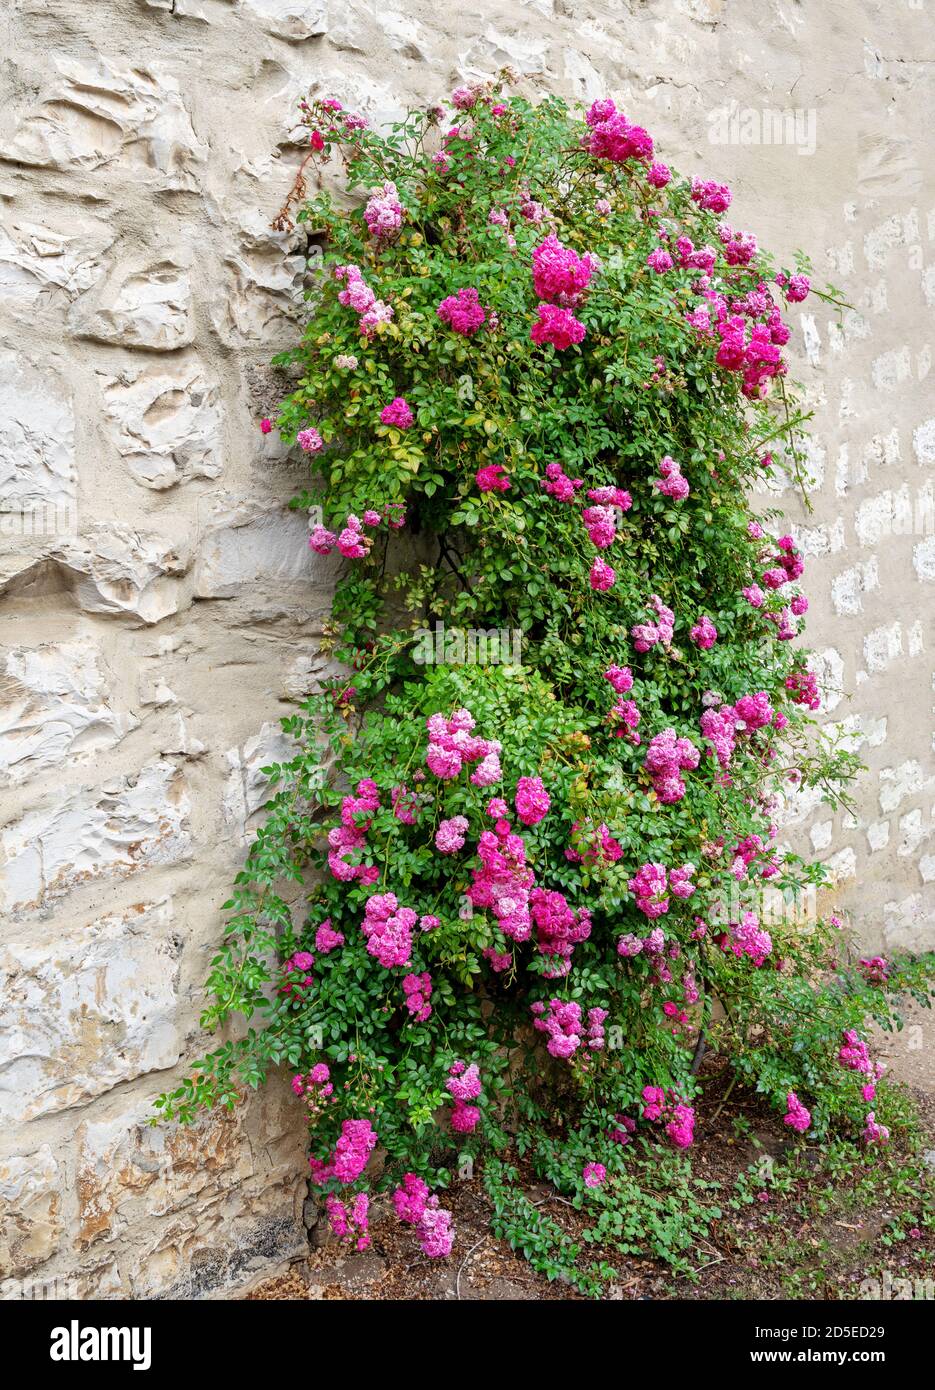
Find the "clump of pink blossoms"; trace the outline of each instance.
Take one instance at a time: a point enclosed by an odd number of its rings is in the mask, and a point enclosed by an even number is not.
[[[511,485],[509,479],[505,474],[501,464],[496,463],[483,466],[475,473],[475,481],[479,491],[485,493],[498,491],[503,492],[509,490]]]
[[[297,433],[297,442],[304,451],[310,453],[318,453],[324,448],[324,442],[318,430],[313,428],[308,428]]]
[[[458,709],[447,719],[440,713],[430,716],[426,721],[429,739],[426,761],[430,770],[441,780],[450,780],[458,776],[466,764],[475,762],[479,764],[470,777],[472,784],[479,786],[490,786],[500,781],[502,776],[499,758],[501,746],[498,741],[484,739],[472,734],[476,721],[467,709]]]
[[[407,1009],[417,1022],[424,1022],[432,1015],[432,1007],[430,1001],[432,993],[432,984],[429,972],[425,971],[420,974],[409,974],[404,977],[402,984]]]
[[[562,893],[535,887],[530,894],[531,915],[536,928],[538,951],[547,958],[547,966],[543,973],[546,978],[559,978],[567,975],[571,967],[571,958],[574,946],[587,939],[591,931],[591,917],[588,909],[572,910]]]
[[[582,518],[592,544],[599,549],[605,549],[612,545],[616,537],[616,520],[613,507],[597,505],[585,508],[582,512]]]
[[[605,592],[614,586],[616,578],[616,571],[599,555],[593,562],[589,572],[589,583],[592,590],[596,592]]]
[[[584,339],[586,332],[584,324],[579,321],[569,309],[548,303],[540,303],[537,307],[537,318],[531,329],[530,336],[536,345],[550,344],[559,351],[563,351],[570,347],[579,343]]]
[[[552,804],[540,776],[518,778],[514,802],[517,814],[523,824],[530,827],[539,823],[547,814]]]
[[[450,1119],[452,1129],[458,1133],[472,1133],[480,1118],[480,1111],[477,1106],[469,1104],[481,1097],[482,1090],[479,1069],[476,1063],[466,1064],[458,1059],[449,1069],[449,1078],[445,1086],[455,1103]]]
[[[380,411],[380,419],[383,424],[405,430],[412,426],[414,416],[404,397],[396,397]]]
[[[368,1231],[369,1217],[369,1196],[364,1192],[357,1193],[349,1207],[333,1194],[329,1194],[325,1201],[326,1212],[333,1232],[341,1239],[352,1239],[358,1252],[363,1252],[369,1248],[371,1241]]]
[[[672,804],[684,798],[686,787],[680,773],[697,768],[701,753],[689,739],[677,736],[675,730],[668,728],[653,737],[647,749],[644,766],[652,778],[655,793],[662,804]]]
[[[364,218],[371,236],[378,242],[387,242],[393,238],[402,225],[404,212],[395,183],[391,181],[385,181],[381,188],[374,189],[364,209]]]
[[[602,485],[588,490],[587,496],[590,500],[603,506],[615,507],[624,512],[632,508],[632,498],[629,492],[614,485]]]
[[[553,1056],[563,1059],[569,1059],[581,1045],[582,1023],[581,1008],[577,1003],[551,999],[547,1011],[544,1002],[538,1001],[531,1005],[535,1028],[548,1035],[547,1051]]]
[[[420,1219],[429,1195],[429,1190],[423,1179],[412,1173],[406,1173],[402,1184],[394,1190],[392,1197],[394,1208],[398,1219],[408,1224],[416,1224]]]
[[[288,996],[300,996],[303,990],[313,984],[313,976],[309,973],[303,973],[311,970],[314,964],[315,956],[308,952],[298,951],[282,963],[282,972],[284,976],[297,973],[302,974],[302,978],[294,982],[287,982],[280,988],[279,992]]]
[[[618,699],[609,712],[606,721],[613,727],[615,736],[626,740],[637,746],[641,743],[641,736],[636,730],[641,720],[641,713],[635,701]]]
[[[591,130],[585,141],[588,152],[596,158],[608,160],[615,163],[621,163],[631,159],[644,162],[649,161],[653,153],[653,141],[647,132],[641,127],[631,124],[623,113],[618,111],[613,101],[607,98],[593,102],[586,115],[586,121]]]
[[[633,676],[630,668],[611,665],[604,673],[604,679],[608,681],[618,695],[623,695],[629,692],[633,686]]]
[[[328,832],[328,864],[333,877],[345,883],[356,879],[365,887],[376,881],[380,871],[375,867],[357,863],[357,852],[365,847],[366,834],[375,813],[380,807],[379,791],[372,779],[362,779],[357,786],[357,795],[345,797],[341,804],[341,824]],[[353,853],[354,859],[348,858]]]
[[[752,732],[765,727],[774,721],[774,713],[767,692],[759,691],[754,694],[740,697],[734,705],[734,711],[738,721],[738,727],[741,732]]]
[[[735,705],[723,704],[718,708],[709,707],[703,712],[700,722],[701,731],[711,751],[715,754],[721,767],[726,770],[730,765],[735,750],[738,735],[751,734],[771,724],[780,725],[785,717],[773,710],[767,692],[760,691],[753,695],[742,696]]]
[[[369,553],[372,543],[371,538],[363,533],[361,519],[351,513],[346,520],[346,524],[337,536],[319,524],[314,527],[309,539],[309,547],[319,554],[326,555],[336,548],[343,557],[349,559],[365,558]]]
[[[546,470],[546,477],[542,482],[542,487],[548,494],[565,503],[575,502],[576,492],[584,486],[583,479],[572,479],[565,474],[560,464],[554,462],[547,465]]]
[[[665,605],[657,594],[652,594],[648,606],[652,607],[656,615],[656,621],[634,625],[631,629],[635,649],[643,654],[656,644],[661,644],[666,650],[670,647],[674,633],[674,612]]]
[[[422,1250],[429,1258],[444,1258],[451,1254],[454,1238],[451,1213],[440,1207],[436,1196],[429,1195],[427,1186],[416,1174],[408,1173],[404,1176],[403,1185],[393,1192],[394,1210],[401,1221],[415,1226]]]
[[[889,977],[890,967],[886,959],[880,956],[875,956],[871,958],[861,958],[858,963],[858,967],[868,983],[879,985],[885,984]]]
[[[592,1188],[600,1187],[606,1180],[607,1174],[606,1166],[598,1162],[589,1162],[584,1165],[582,1176],[585,1187]]]
[[[700,649],[705,650],[709,649],[715,645],[718,635],[716,626],[708,616],[704,615],[690,629],[690,638]]]
[[[867,1145],[877,1144],[882,1145],[886,1144],[890,1137],[889,1128],[876,1122],[874,1111],[869,1111],[866,1117],[865,1127],[862,1133],[862,1138]]]
[[[469,823],[466,817],[460,815],[444,820],[440,823],[435,836],[435,845],[441,854],[454,854],[463,848]]]
[[[784,285],[786,300],[791,303],[800,302],[806,298],[810,290],[810,280],[806,274],[792,275]],[[777,276],[777,282],[781,282]]]
[[[794,1091],[790,1091],[787,1096],[787,1111],[782,1122],[799,1133],[806,1133],[811,1123],[811,1114],[798,1098]]]
[[[316,951],[324,955],[345,944],[345,936],[339,931],[335,931],[332,927],[330,918],[326,918],[318,927],[316,931],[315,942]]]
[[[476,850],[482,866],[473,870],[472,883],[466,895],[474,907],[489,908],[493,913],[504,936],[519,943],[529,939],[531,932],[529,899],[535,876],[525,863],[525,846],[521,837],[511,831],[508,822],[502,818],[497,820],[494,831],[483,831]]]
[[[635,896],[637,908],[652,920],[668,912],[670,904],[670,895],[682,900],[689,898],[696,888],[691,881],[696,867],[688,862],[680,868],[669,870],[661,863],[649,861],[642,865],[635,875],[628,882],[628,889]],[[624,936],[618,944],[618,953],[624,955],[637,954],[633,949],[623,949],[623,943],[631,940]]]
[[[623,851],[620,844],[611,834],[608,825],[602,822],[595,826],[593,821],[589,818],[584,821],[576,821],[572,827],[570,844],[565,851],[565,858],[574,863],[585,863],[591,866],[602,866],[616,863],[622,856]]]
[[[740,922],[731,924],[730,949],[736,957],[748,956],[758,968],[772,951],[772,940],[770,934],[761,928],[758,916],[751,911],[746,911],[742,914]]]
[[[872,1074],[874,1069],[866,1042],[860,1038],[856,1031],[852,1029],[844,1032],[842,1045],[838,1053],[838,1059],[844,1067],[866,1074]]]
[[[317,1063],[306,1076],[300,1073],[293,1076],[291,1086],[295,1095],[305,1101],[311,1115],[319,1114],[323,1108],[323,1103],[333,1097],[334,1087],[330,1080],[330,1071],[326,1063]]]
[[[309,538],[309,547],[317,553],[327,557],[336,548],[344,558],[353,559],[366,558],[372,546],[372,539],[364,533],[363,526],[374,528],[380,526],[385,521],[390,529],[399,529],[405,524],[405,510],[401,503],[391,503],[384,506],[381,512],[371,507],[365,511],[362,520],[354,514],[348,514],[343,527],[337,535],[319,523],[314,526]]]
[[[359,1120],[349,1119],[342,1122],[341,1133],[333,1153],[328,1159],[320,1160],[312,1157],[309,1161],[313,1181],[320,1186],[333,1179],[345,1184],[356,1181],[362,1173],[377,1142],[377,1136],[369,1121],[365,1119]]]
[[[362,928],[367,941],[367,951],[386,969],[409,965],[412,947],[412,931],[418,920],[418,915],[412,908],[400,907],[395,893],[389,892],[384,894],[374,894],[367,900]]]
[[[417,1230],[422,1251],[428,1258],[446,1258],[451,1254],[455,1236],[451,1212],[439,1206],[437,1197],[433,1195],[428,1200]]]
[[[472,337],[483,325],[487,319],[487,313],[480,303],[477,288],[469,287],[460,289],[457,294],[446,297],[438,306],[436,312],[439,319],[450,326],[452,330],[466,337]]]
[[[694,1137],[694,1110],[678,1096],[677,1092],[647,1085],[642,1092],[643,1104],[642,1117],[652,1122],[664,1121],[666,1133],[673,1145],[680,1148],[690,1147]]]
[[[660,462],[659,469],[661,477],[654,481],[655,488],[662,494],[678,501],[683,500],[690,494],[690,485],[682,473],[680,464],[667,454]]]
[[[459,86],[453,90],[450,100],[452,104],[456,109],[463,110],[469,110],[475,106],[478,98],[478,94],[475,90],[468,86]]]
[[[579,257],[576,252],[562,245],[554,234],[549,234],[532,252],[533,285],[538,298],[543,301],[554,301],[568,308],[573,308],[579,302],[591,279],[595,266],[594,258],[589,254]]]
[[[800,578],[804,571],[804,561],[800,552],[795,546],[792,537],[787,535],[779,538],[776,543],[778,553],[772,557],[772,566],[761,575],[762,582],[767,589],[775,590]]]
[[[345,288],[338,293],[338,300],[343,306],[352,308],[359,315],[359,326],[362,336],[369,338],[376,332],[380,325],[392,321],[394,314],[392,306],[377,298],[376,294],[366,283],[359,267],[352,264],[336,266],[333,272],[335,279],[345,283]]]
[[[692,200],[699,204],[702,208],[718,214],[725,212],[730,205],[731,199],[731,193],[727,186],[708,180],[703,180],[697,177],[692,180],[691,189]]]

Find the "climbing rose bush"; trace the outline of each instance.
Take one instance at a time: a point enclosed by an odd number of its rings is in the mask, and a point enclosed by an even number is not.
[[[855,769],[854,759],[816,734],[820,690],[797,639],[807,607],[802,552],[774,515],[754,516],[747,498],[754,485],[782,477],[802,484],[802,413],[790,383],[788,307],[813,292],[806,262],[782,268],[732,218],[731,190],[707,176],[684,177],[656,157],[652,137],[606,98],[577,113],[551,96],[534,105],[495,86],[473,86],[377,135],[335,101],[304,103],[310,153],[279,225],[297,216],[325,251],[302,342],[279,358],[284,395],[270,416],[311,465],[297,509],[323,508],[308,541],[339,577],[324,646],[344,669],[282,726],[297,742],[294,760],[269,770],[273,799],[228,906],[232,914],[208,981],[207,1027],[247,1019],[160,1108],[187,1120],[285,1068],[311,1126],[310,1176],[338,1237],[367,1248],[370,1191],[382,1188],[428,1258],[446,1257],[457,1237],[443,1192],[464,1159],[479,1157],[497,1212],[506,1211],[510,1144],[548,1179],[610,1211],[639,1153],[651,1153],[677,1193],[696,1132],[697,1064],[705,1041],[799,1133],[820,1139],[836,1127],[872,1148],[886,1142],[887,1094],[867,1047],[869,1020],[891,1026],[899,992],[927,996],[923,964],[874,958],[853,965],[840,921],[766,917],[764,888],[795,898],[821,888],[821,869],[781,850],[778,826],[785,797],[805,786],[833,801]],[[522,633],[520,664],[458,664],[463,631]],[[343,178],[357,205],[320,193],[303,202],[309,168]],[[426,665],[420,643],[439,624],[456,642],[446,663]],[[528,1250],[522,1219],[500,1228]]]

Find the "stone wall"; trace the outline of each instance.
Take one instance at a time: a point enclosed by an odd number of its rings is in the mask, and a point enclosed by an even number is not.
[[[0,17],[0,589],[0,975],[4,997],[0,1051],[0,1269],[11,1297],[19,1279],[70,1281],[80,1295],[186,1296],[221,1290],[302,1245],[303,1133],[282,1085],[191,1131],[146,1126],[153,1096],[174,1084],[201,1049],[199,987],[220,932],[220,910],[264,791],[259,768],[276,757],[278,722],[322,675],[316,645],[334,571],[304,546],[303,519],[282,510],[303,470],[255,425],[277,398],[267,359],[292,338],[306,270],[302,239],[269,230],[298,160],[294,105],[302,94],[334,95],[378,120],[509,62],[536,81],[577,98],[610,93],[652,130],[663,157],[734,186],[732,217],[786,257],[800,244],[854,305],[839,319],[812,300],[796,315],[794,347],[816,412],[810,516],[790,491],[781,497],[810,556],[811,634],[831,687],[829,712],[869,764],[850,818],[801,800],[791,813],[796,842],[829,860],[866,941],[890,946],[932,943],[932,586],[935,582],[935,419],[930,394],[935,215],[922,138],[934,98],[930,5],[924,0],[772,0],[484,1],[469,7],[339,0],[7,0]]]

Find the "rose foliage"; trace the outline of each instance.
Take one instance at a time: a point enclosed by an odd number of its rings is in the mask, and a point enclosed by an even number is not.
[[[780,848],[782,803],[805,787],[835,802],[856,763],[814,725],[821,694],[797,638],[806,608],[801,551],[772,514],[751,511],[750,490],[780,476],[801,482],[803,418],[787,373],[787,307],[812,292],[805,263],[784,269],[729,219],[730,190],[710,179],[682,177],[657,159],[651,137],[606,99],[577,114],[553,97],[534,104],[490,85],[456,90],[449,107],[412,115],[381,135],[333,101],[304,104],[312,167],[342,172],[352,199],[316,194],[297,215],[325,252],[302,342],[277,360],[287,382],[275,425],[311,462],[308,489],[292,505],[319,511],[309,542],[339,576],[325,646],[343,671],[282,726],[297,742],[293,761],[269,769],[273,798],[229,904],[231,916],[208,982],[207,1027],[246,1020],[160,1108],[187,1121],[217,1102],[231,1107],[274,1068],[288,1067],[312,1128],[311,1177],[338,1235],[366,1247],[370,1190],[384,1188],[428,1257],[449,1254],[455,1234],[443,1191],[467,1157],[481,1161],[499,1231],[554,1275],[563,1232],[515,1194],[516,1156],[599,1213],[594,1239],[678,1260],[712,1211],[690,1171],[701,1040],[781,1113],[794,1134],[848,1133],[872,1155],[887,1138],[888,1092],[866,1047],[870,1020],[894,1027],[901,993],[927,998],[925,961],[853,961],[841,922],[807,909],[826,900],[821,869]],[[576,1283],[593,1292],[603,1273],[574,1263]]]

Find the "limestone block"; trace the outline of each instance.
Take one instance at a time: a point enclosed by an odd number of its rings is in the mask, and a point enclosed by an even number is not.
[[[328,13],[328,0],[243,0],[243,6],[248,15],[257,21],[266,32],[276,37],[293,42],[300,42],[325,33],[327,29]]]
[[[840,703],[845,694],[844,673],[844,662],[840,653],[833,646],[822,650],[814,652],[809,661],[809,667],[816,676],[821,694],[822,708],[826,713],[832,712]]]
[[[170,761],[158,761],[143,767],[137,775],[118,779],[100,789],[87,788],[48,800],[0,829],[0,911],[32,911],[83,883],[126,877],[148,867],[182,863],[191,856],[191,840],[188,822],[190,803],[185,779]]]
[[[922,765],[915,759],[910,759],[898,765],[881,770],[879,781],[879,798],[881,811],[886,815],[892,814],[908,797],[929,792],[935,784],[935,777],[926,775]]]
[[[879,391],[893,391],[910,378],[912,370],[911,354],[908,345],[900,348],[892,349],[874,359],[871,370],[873,385]]]
[[[920,808],[915,808],[899,819],[899,829],[902,839],[896,853],[901,857],[917,856],[918,849],[931,837],[933,827],[931,813],[926,816]]]
[[[131,266],[121,264],[113,275],[77,300],[68,313],[68,327],[74,336],[130,348],[145,348],[155,351],[172,351],[192,343],[194,336],[192,292],[188,265],[170,256],[141,261]]]
[[[823,862],[828,875],[828,887],[833,888],[838,888],[846,881],[855,877],[857,870],[857,859],[856,852],[852,846],[846,846],[830,856]]]
[[[91,171],[121,165],[127,175],[160,187],[179,190],[197,190],[208,147],[195,132],[175,78],[165,71],[147,68],[144,55],[138,67],[111,67],[104,60],[85,62],[75,56],[57,56],[44,70],[54,72],[34,107],[15,115],[9,135],[0,134],[0,160],[36,168],[68,172]]]
[[[781,809],[779,815],[780,824],[784,826],[801,826],[822,805],[820,788],[801,786],[783,791],[781,798]]]
[[[831,845],[833,833],[833,821],[829,820],[814,824],[810,829],[809,836],[813,850],[817,852],[827,849]]]
[[[275,232],[257,211],[247,214],[237,211],[240,220],[224,253],[225,291],[212,301],[210,309],[213,324],[221,340],[228,346],[265,344],[278,348],[282,346],[284,333],[294,337],[297,331],[294,321],[302,299],[306,258],[296,250],[300,240],[294,232]]]
[[[878,588],[879,584],[879,574],[877,560],[874,555],[867,563],[859,562],[838,574],[832,582],[831,589],[832,602],[836,613],[840,615],[856,615],[863,610],[862,596]]]
[[[86,638],[64,643],[45,643],[35,648],[15,647],[6,651],[0,678],[0,784],[20,784],[40,773],[90,757],[104,749],[115,746],[139,721],[130,713],[119,713],[113,706],[112,679],[95,643]]]
[[[917,462],[922,466],[927,466],[935,464],[935,416],[920,424],[913,432],[913,449]]]
[[[868,671],[876,673],[883,671],[904,654],[902,625],[897,621],[874,629],[865,636],[863,644],[864,658]]]
[[[887,952],[908,951],[917,952],[930,949],[935,945],[935,932],[933,928],[932,902],[931,895],[917,892],[900,899],[888,900],[884,905],[883,942]]]
[[[914,210],[906,216],[895,213],[867,231],[864,237],[864,253],[869,269],[873,271],[885,270],[894,250],[919,240],[919,231],[917,214]]]
[[[879,747],[887,740],[887,717],[874,718],[869,715],[856,714],[825,725],[825,733],[838,739],[841,747],[856,754],[865,744],[871,748]]]
[[[199,4],[199,0],[142,0],[149,9],[168,11],[174,18],[185,19],[193,19],[206,23],[211,23],[211,15],[204,2]],[[234,4],[237,0],[227,0],[227,4]],[[210,4],[210,0],[205,1]]]
[[[0,213],[0,307],[16,317],[34,321],[36,313],[65,307],[90,288],[104,273],[106,252],[115,240],[115,232],[103,222],[86,220],[73,214],[68,219],[56,217],[61,229],[16,215],[13,211],[4,209]]]
[[[178,988],[180,938],[167,936],[172,904],[167,901],[139,904],[101,918],[86,928],[70,930],[37,944],[17,942],[0,949],[0,987],[5,1001],[3,1026],[0,1030],[0,1121],[14,1123],[83,1103],[123,1081],[176,1064],[181,1054]]]
[[[281,697],[287,700],[301,703],[312,695],[320,692],[325,682],[337,676],[342,670],[341,666],[330,654],[322,652],[314,645],[310,645],[307,649],[300,652],[292,661],[283,676],[281,688]]]
[[[134,478],[145,486],[160,491],[193,477],[215,478],[221,473],[221,422],[219,386],[196,360],[128,370],[116,376],[100,374],[108,432]]]
[[[180,610],[183,598],[182,578],[188,566],[188,550],[161,536],[141,534],[120,523],[88,527],[83,536],[54,542],[39,560],[12,561],[13,575],[0,591],[17,592],[34,582],[37,587],[43,570],[54,571],[54,587],[69,590],[77,606],[84,612],[126,617],[136,623],[153,624]]]
[[[394,54],[418,62],[430,61],[429,53],[433,37],[413,16],[380,6],[375,9],[372,18],[389,42]]]
[[[912,505],[907,484],[897,491],[887,490],[875,496],[863,500],[858,507],[855,516],[855,530],[859,543],[863,546],[876,545],[895,534],[906,534],[911,531]]]
[[[273,1086],[234,1110],[211,1113],[190,1127],[167,1124],[148,1126],[149,1108],[82,1123],[77,1132],[78,1223],[73,1242],[78,1253],[94,1248],[99,1256],[131,1230],[135,1240],[134,1255],[125,1271],[125,1289],[140,1298],[175,1288],[180,1296],[198,1296],[225,1282],[239,1250],[255,1241],[257,1222],[278,1227],[277,1241],[293,1247],[305,1237],[300,1221],[304,1136],[301,1122],[284,1088]]]
[[[208,521],[205,534],[199,544],[194,567],[194,595],[199,598],[231,598],[257,583],[290,584],[326,584],[338,571],[331,557],[320,557],[309,549],[307,520],[303,514],[258,503],[242,503],[225,510],[220,507]]]
[[[797,525],[793,527],[793,534],[798,547],[806,557],[819,556],[834,554],[843,549],[845,544],[844,518],[839,516],[832,521],[812,526]]]
[[[260,770],[273,764],[291,761],[298,751],[294,740],[285,735],[278,724],[266,722],[255,736],[246,741],[242,746],[228,750],[225,756],[230,769],[222,805],[225,821],[233,828],[242,841],[250,839],[249,830],[251,817],[264,806],[271,792],[268,779]]]
[[[12,516],[49,511],[50,531],[53,535],[55,511],[74,512],[76,498],[75,427],[72,397],[54,361],[37,369],[18,351],[0,350],[0,514],[8,513]]]
[[[930,583],[935,581],[935,536],[931,536],[916,544],[913,549],[913,566],[919,580]]]
[[[497,28],[491,24],[475,37],[461,57],[459,65],[462,71],[471,77],[492,78],[505,66],[513,66],[518,72],[528,75],[545,73],[547,66],[548,41],[542,31],[521,33],[516,24],[509,30]]]
[[[59,1166],[49,1145],[45,1144],[33,1153],[0,1160],[0,1278],[25,1274],[48,1260],[56,1251],[63,1233],[62,1196]]]

